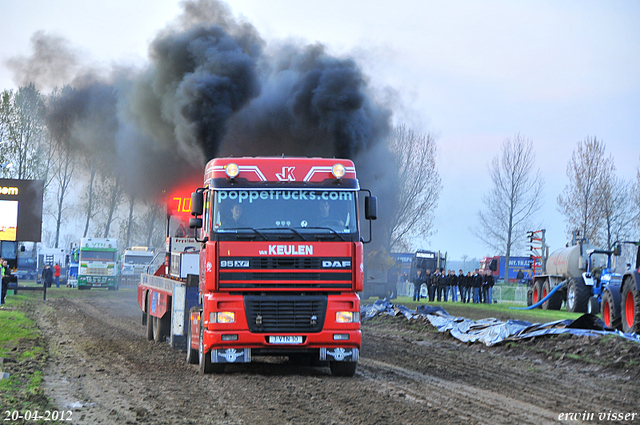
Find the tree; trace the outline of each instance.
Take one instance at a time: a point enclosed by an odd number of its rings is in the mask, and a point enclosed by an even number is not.
[[[90,154],[85,154],[82,161],[84,167],[89,174],[89,177],[87,183],[86,190],[83,196],[84,201],[83,206],[83,214],[85,218],[85,224],[82,238],[84,238],[88,236],[91,221],[97,214],[97,210],[95,198],[95,189],[96,177],[98,173],[98,169],[97,160]]]
[[[632,238],[632,230],[634,218],[633,206],[631,203],[631,184],[611,174],[602,187],[601,204],[602,209],[603,223],[600,239],[606,242],[607,249],[612,249],[615,242]]]
[[[494,156],[489,170],[493,186],[490,192],[484,195],[482,199],[484,206],[478,213],[480,225],[476,236],[486,244],[500,254],[505,254],[505,276],[508,276],[508,267],[511,251],[525,240],[527,227],[531,225],[532,216],[540,205],[544,183],[539,170],[534,173],[535,157],[532,141],[518,134],[512,139],[507,138],[503,143],[501,155]]]
[[[67,87],[60,92],[56,90],[52,94],[50,100],[50,107],[47,116],[47,125],[51,136],[52,144],[55,155],[49,155],[50,159],[55,157],[55,160],[50,162],[52,170],[52,176],[56,186],[56,191],[55,198],[56,202],[55,233],[54,246],[58,249],[60,239],[61,225],[63,221],[63,214],[70,207],[65,201],[68,195],[77,163],[76,153],[68,142],[71,137],[73,126],[74,117],[69,112],[58,100],[63,96],[65,91],[72,90]]]
[[[389,241],[388,247],[390,252],[396,249],[407,249],[411,244],[410,239],[418,235],[427,238],[434,233],[433,228],[434,211],[436,207],[442,187],[441,180],[436,167],[436,157],[437,147],[433,138],[428,134],[417,134],[410,130],[404,124],[394,129],[390,144],[395,170],[398,170],[398,185],[396,206],[393,210],[388,232],[383,239]]]
[[[604,193],[603,189],[611,179],[615,168],[612,156],[605,157],[605,146],[604,142],[595,138],[587,137],[583,142],[579,142],[567,167],[567,175],[569,179],[569,183],[558,197],[559,210],[564,214],[567,222],[569,235],[574,230],[578,230],[580,235],[596,245],[600,243],[603,220],[603,199]]]
[[[101,201],[104,213],[105,211],[103,228],[104,228],[103,238],[108,238],[110,231],[112,225],[117,218],[116,213],[124,198],[124,189],[122,180],[119,175],[114,175],[105,170],[102,175],[102,177],[98,191],[100,194],[99,198]]]
[[[43,144],[46,137],[45,116],[46,107],[43,97],[32,83],[28,86],[21,87],[15,92],[6,90],[2,93],[0,107],[0,133],[2,137],[2,150],[3,168],[8,171],[9,176],[18,179],[45,179],[46,174],[44,166],[47,157],[43,153]],[[7,168],[10,163],[12,168]]]

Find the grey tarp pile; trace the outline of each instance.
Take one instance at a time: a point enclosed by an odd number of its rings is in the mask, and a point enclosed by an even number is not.
[[[640,343],[640,334],[625,334],[616,330],[606,330],[604,322],[595,315],[585,314],[574,320],[563,320],[539,324],[532,324],[526,321],[512,320],[504,322],[494,318],[483,319],[475,321],[461,317],[455,317],[448,314],[443,308],[426,305],[419,306],[415,311],[401,305],[395,305],[386,300],[379,300],[372,304],[361,307],[361,315],[363,323],[379,314],[385,314],[393,316],[402,315],[409,320],[424,317],[441,332],[449,331],[452,336],[463,342],[481,342],[488,346],[504,342],[525,339],[545,335],[554,335],[567,333],[582,336],[617,335],[636,342]]]

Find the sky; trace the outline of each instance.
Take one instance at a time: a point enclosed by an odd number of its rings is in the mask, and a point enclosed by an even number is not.
[[[499,155],[503,141],[518,134],[532,140],[537,164],[545,180],[545,195],[535,219],[543,225],[551,251],[567,243],[567,226],[557,206],[557,198],[567,184],[566,167],[578,142],[594,135],[605,142],[608,154],[613,156],[619,178],[634,180],[640,163],[640,1],[452,1],[304,0],[228,0],[232,14],[253,24],[267,43],[288,40],[324,44],[332,55],[354,57],[381,98],[392,99],[393,123],[404,123],[420,133],[430,133],[438,144],[438,168],[443,186],[434,222],[436,234],[426,240],[420,235],[415,236],[416,247],[447,252],[450,259],[496,255],[474,235],[483,196],[491,187],[488,169],[492,158]],[[88,63],[104,66],[114,64],[145,65],[150,40],[182,11],[179,2],[164,0],[112,0],[108,2],[24,0],[0,0],[4,24],[0,33],[0,90],[18,88],[6,61],[13,57],[32,54],[31,37],[37,31],[66,38]]]

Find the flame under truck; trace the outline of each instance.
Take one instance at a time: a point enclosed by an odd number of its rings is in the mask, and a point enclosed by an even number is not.
[[[353,162],[349,160],[313,158],[245,158],[216,158],[206,165],[203,185],[188,198],[184,196],[173,196],[167,224],[167,254],[154,275],[142,274],[138,290],[138,299],[149,339],[168,340],[174,348],[185,349],[188,363],[198,363],[201,373],[222,372],[227,364],[251,362],[257,356],[287,356],[295,361],[328,363],[334,375],[351,376],[355,373],[361,345],[359,292],[363,291],[363,242],[361,231],[358,218],[360,188]],[[368,220],[376,219],[376,199],[369,194],[364,199],[363,211]]]

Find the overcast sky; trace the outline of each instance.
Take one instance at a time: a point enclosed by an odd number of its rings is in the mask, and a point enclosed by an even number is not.
[[[420,247],[446,251],[451,259],[495,255],[472,234],[482,196],[490,187],[488,164],[499,152],[504,139],[518,133],[533,140],[538,165],[546,180],[544,204],[539,213],[552,251],[566,243],[566,225],[555,200],[567,183],[566,166],[577,143],[592,135],[602,139],[615,160],[619,177],[632,180],[640,163],[640,1],[468,1],[288,0],[229,0],[232,12],[253,24],[267,42],[290,39],[326,44],[330,53],[355,57],[379,93],[393,93],[398,101],[394,106],[394,122],[403,122],[418,131],[431,133],[436,138],[443,189],[436,213],[436,234]],[[16,88],[11,71],[4,65],[7,58],[31,55],[30,37],[38,30],[64,37],[83,54],[86,62],[106,66],[113,63],[145,65],[149,41],[180,12],[179,2],[163,0],[112,0],[108,2],[24,0],[0,0],[3,21],[0,33],[0,89]]]

